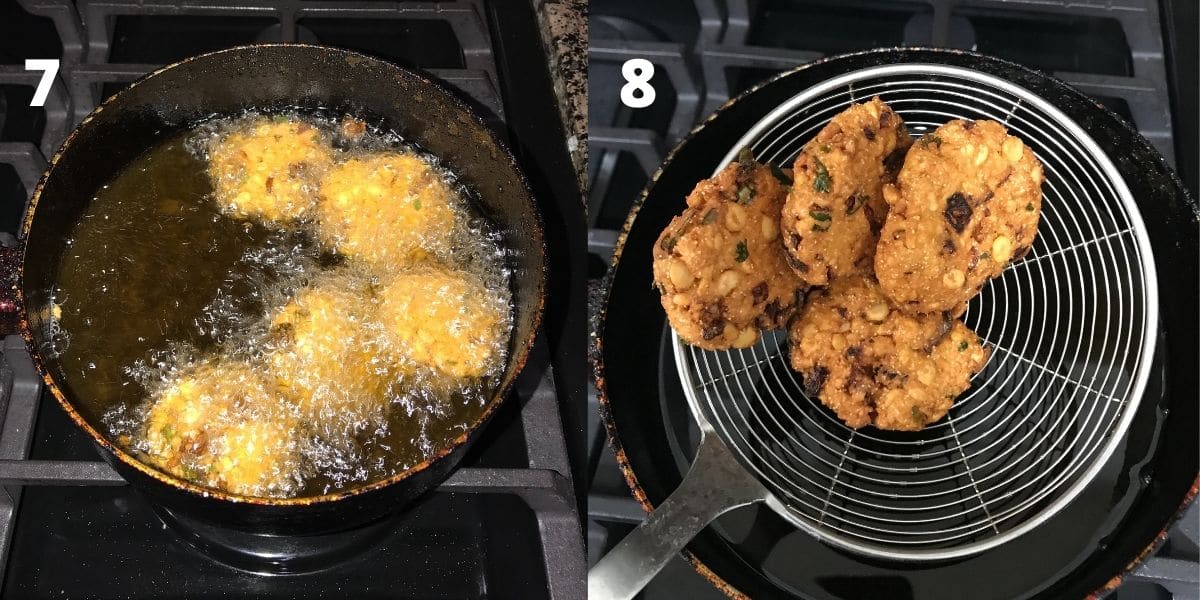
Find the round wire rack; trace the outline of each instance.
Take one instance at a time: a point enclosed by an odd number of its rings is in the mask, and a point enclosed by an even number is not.
[[[772,492],[771,506],[801,528],[837,546],[863,554],[895,560],[945,560],[981,552],[1034,529],[1077,496],[1107,460],[1124,435],[1144,389],[1153,355],[1157,317],[1157,282],[1147,234],[1129,190],[1116,169],[1085,131],[1048,102],[1005,80],[971,70],[940,65],[905,64],[861,70],[833,79],[793,97],[757,124],[725,157],[722,168],[746,145],[760,161],[789,167],[802,146],[849,104],[878,96],[899,113],[916,136],[953,119],[989,119],[1001,122],[1035,152],[1045,168],[1042,217],[1031,253],[985,285],[962,318],[992,349],[991,358],[945,418],[917,433],[848,428],[816,399],[804,393],[800,375],[789,368],[786,332],[768,333],[754,348],[707,352],[674,340],[675,358],[691,409],[703,428],[715,433]]]

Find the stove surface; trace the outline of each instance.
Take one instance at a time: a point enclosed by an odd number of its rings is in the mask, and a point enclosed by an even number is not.
[[[652,14],[634,0],[592,0],[589,81],[590,90],[617,90],[624,83],[620,65],[630,58],[650,58],[657,69],[650,83],[658,93],[653,106],[635,111],[621,105],[615,93],[590,95],[589,225],[590,285],[594,292],[604,273],[630,208],[668,152],[697,123],[730,98],[783,71],[828,55],[886,46],[915,45],[972,49],[1022,63],[1067,81],[1133,125],[1173,166],[1177,161],[1186,183],[1194,190],[1195,130],[1176,124],[1191,120],[1190,114],[1173,107],[1171,96],[1182,83],[1170,81],[1173,47],[1165,36],[1187,3],[1152,0],[1117,0],[1101,3],[968,0],[670,0],[657,3]],[[604,437],[595,392],[592,388],[589,454],[593,468],[588,477],[589,561],[593,564],[645,515],[632,499]],[[1200,599],[1200,577],[1196,576],[1198,514],[1194,505],[1172,534],[1171,540],[1112,596],[1124,600]],[[679,557],[642,593],[642,598],[725,598]]]
[[[581,348],[582,305],[569,290],[575,222],[581,231],[584,219],[548,72],[532,3],[504,7],[482,0],[429,3],[378,1],[348,3],[281,0],[182,2],[167,0],[116,0],[112,1],[22,0],[0,3],[0,244],[11,246],[30,195],[50,156],[67,134],[99,101],[150,71],[187,56],[241,44],[296,41],[346,47],[427,72],[456,89],[510,145],[529,180],[546,228],[551,280],[542,332],[511,396],[451,477],[402,513],[349,536],[296,545],[293,540],[259,540],[252,552],[279,552],[281,548],[313,553],[310,561],[285,574],[266,561],[200,550],[188,539],[188,527],[168,526],[154,506],[98,459],[97,449],[43,390],[20,338],[5,338],[0,355],[0,473],[0,567],[3,598],[170,598],[174,597],[301,598],[577,598],[583,594],[584,552],[564,423],[580,422],[582,368],[560,349],[571,343]],[[40,73],[23,70],[25,58],[60,58],[61,69],[44,108],[28,106]]]

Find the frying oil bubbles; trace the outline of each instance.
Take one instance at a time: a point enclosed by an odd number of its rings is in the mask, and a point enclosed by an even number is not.
[[[477,213],[450,172],[391,133],[348,118],[292,113],[266,115],[252,113],[200,123],[184,140],[183,149],[207,166],[220,218],[243,222],[247,234],[264,227],[191,322],[192,336],[167,342],[124,366],[125,375],[146,390],[147,401],[114,405],[103,420],[120,442],[159,467],[200,484],[246,495],[281,497],[320,494],[393,475],[421,463],[469,426],[485,405],[502,374],[512,326],[510,277],[500,234]],[[336,178],[339,169],[354,177]],[[444,213],[444,221],[425,223]]]

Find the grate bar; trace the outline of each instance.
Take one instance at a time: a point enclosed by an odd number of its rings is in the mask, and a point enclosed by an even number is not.
[[[32,443],[32,433],[42,388],[41,378],[37,376],[31,357],[24,351],[25,343],[22,337],[14,335],[3,338],[3,351],[0,355],[0,370],[6,370],[11,378],[7,397],[1,399],[4,403],[3,423],[0,427],[0,460],[20,460],[27,457]],[[0,582],[4,579],[17,510],[21,499],[21,487],[17,485],[4,485],[0,499],[0,569]]]
[[[0,463],[0,484],[25,486],[34,485],[67,486],[109,485],[126,485],[126,481],[107,463],[98,461],[65,461],[2,459]]]
[[[537,499],[550,498],[552,502],[570,504],[572,494],[568,485],[564,487],[565,476],[552,469],[545,469],[464,467],[457,470],[435,490],[440,492],[526,495],[537,490]],[[71,487],[97,485],[108,486],[122,486],[128,484],[108,463],[101,461],[67,460],[34,460],[15,458],[0,459],[0,486],[56,486]]]

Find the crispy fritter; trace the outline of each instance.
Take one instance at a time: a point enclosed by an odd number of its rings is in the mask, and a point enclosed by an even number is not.
[[[903,119],[877,97],[865,103],[855,104],[837,115],[802,149],[794,164],[795,181],[782,211],[782,227],[789,264],[803,281],[812,286],[825,285],[839,276],[870,271],[879,231],[887,210],[882,194],[883,183],[893,180],[905,153],[912,143]]]
[[[950,311],[959,314],[987,280],[1000,274],[1012,259],[1019,259],[1029,251],[1037,231],[1042,200],[1043,167],[1033,153],[998,122],[954,120],[923,137],[908,154],[895,184],[884,188],[890,211],[883,227],[875,261],[875,271],[885,294],[906,311],[920,313]]]
[[[398,351],[416,363],[435,368],[454,377],[480,377],[494,371],[501,365],[510,326],[508,295],[499,290],[489,290],[481,279],[473,274],[434,267],[426,267],[399,275],[380,291],[379,318]]]
[[[888,301],[874,280],[861,276],[838,278],[830,287],[812,293],[800,317],[790,326],[791,366],[802,375],[806,393],[816,396],[849,426],[855,429],[869,425],[888,430],[916,431],[942,418],[990,356],[990,351],[971,330],[946,313],[931,315],[910,315],[896,309]]]
[[[187,369],[155,397],[144,425],[145,448],[150,461],[167,471],[200,484],[243,495],[269,497],[290,496],[299,489],[300,439],[298,420],[279,390],[247,363],[225,361],[204,363]]]
[[[383,422],[388,404],[388,389],[397,365],[382,349],[379,339],[382,329],[374,317],[374,300],[368,277],[353,271],[344,270],[320,277],[299,291],[271,320],[271,335],[275,348],[269,355],[274,374],[280,384],[296,402],[302,415],[316,426],[323,437],[334,438],[346,431],[356,431]]]
[[[336,166],[322,179],[317,214],[317,234],[321,241],[346,256],[365,260],[368,264],[390,268],[423,260],[432,255],[436,256],[448,248],[455,224],[452,200],[454,192],[429,163],[410,153],[388,152],[349,160]]]
[[[689,344],[708,349],[746,348],[757,342],[761,330],[781,329],[801,304],[804,286],[786,265],[778,227],[779,212],[787,193],[787,174],[759,164],[745,153],[713,178],[700,182],[687,199],[688,207],[664,229],[653,249],[653,275],[671,326]]]
[[[216,459],[209,474],[210,480],[215,486],[238,494],[256,496],[289,496],[300,489],[303,476],[300,470],[302,459],[298,444],[303,443],[297,417],[291,413],[269,414],[265,412],[257,417],[232,424],[224,430],[216,441]]]
[[[209,153],[208,172],[214,184],[214,197],[223,211],[242,218],[258,218],[269,221],[286,222],[305,218],[317,200],[316,185],[321,175],[332,162],[333,150],[325,136],[316,128],[302,121],[256,118],[234,129],[213,143]]]

